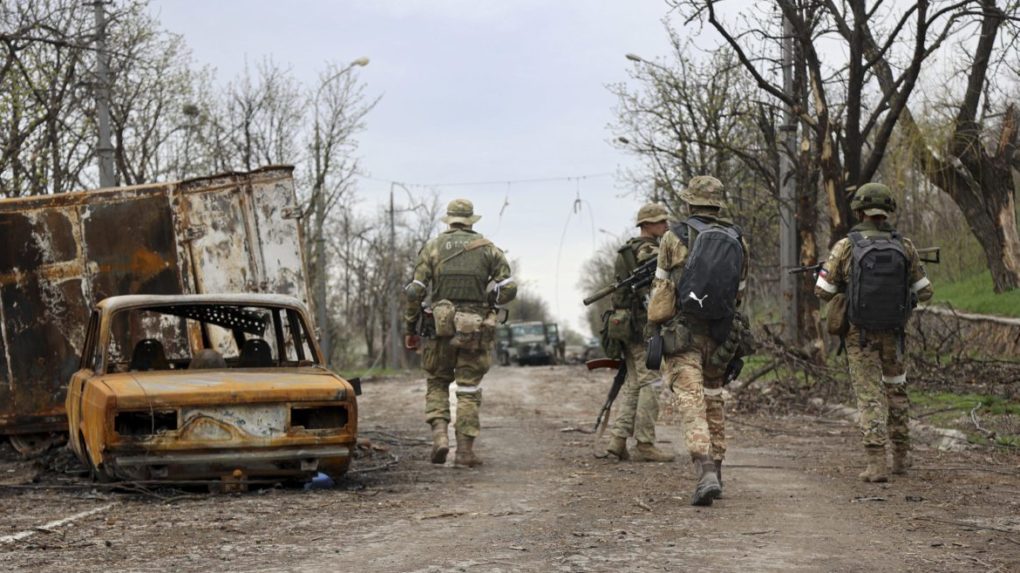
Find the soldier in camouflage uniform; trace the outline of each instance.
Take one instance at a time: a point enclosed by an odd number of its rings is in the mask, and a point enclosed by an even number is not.
[[[426,421],[432,426],[433,444],[431,462],[444,464],[448,451],[448,425],[450,418],[449,385],[457,381],[456,465],[467,467],[481,465],[481,460],[474,454],[473,446],[480,429],[481,381],[490,365],[495,326],[495,305],[505,305],[515,298],[518,289],[511,276],[511,269],[502,251],[471,228],[481,217],[474,214],[472,203],[465,199],[456,199],[449,203],[444,221],[450,228],[427,243],[420,251],[412,280],[405,288],[406,306],[404,317],[406,327],[405,346],[409,349],[422,348],[422,365],[427,374]],[[421,342],[416,328],[426,300],[430,295],[436,319],[436,328],[440,330],[440,307],[449,308],[450,332],[442,332]]]
[[[906,389],[906,375],[902,357],[902,331],[867,330],[863,332],[851,323],[845,338],[851,381],[857,400],[864,446],[867,457],[867,468],[858,476],[865,482],[887,482],[886,444],[892,442],[892,474],[904,474],[909,466],[909,401]],[[896,209],[896,202],[887,186],[877,183],[869,183],[862,186],[855,194],[850,206],[861,223],[852,228],[866,238],[877,237],[890,238],[895,229],[886,219]],[[852,268],[853,245],[849,238],[843,238],[835,244],[818,276],[815,288],[816,295],[824,301],[829,301],[838,293],[846,292]],[[909,262],[909,277],[910,289],[919,301],[928,301],[933,295],[933,289],[914,245],[906,238],[902,243]]]
[[[627,370],[627,378],[621,390],[619,402],[620,408],[611,430],[612,438],[606,449],[606,453],[622,460],[632,459],[636,461],[667,462],[674,460],[674,456],[655,447],[655,425],[659,411],[658,396],[659,376],[646,368],[646,342],[643,335],[647,320],[646,299],[650,290],[646,287],[638,291],[619,289],[615,291],[612,300],[613,308],[629,314],[630,331],[622,347]],[[640,235],[631,239],[618,251],[614,269],[617,281],[629,276],[637,266],[658,256],[658,240],[668,229],[668,212],[661,204],[649,203],[640,208],[637,217],[637,225],[640,229]],[[634,435],[637,443],[633,453],[627,451],[627,438]]]
[[[664,356],[662,368],[666,382],[675,394],[682,421],[685,445],[700,477],[691,502],[696,505],[710,505],[721,493],[721,465],[726,452],[723,391],[725,363],[716,367],[711,359],[720,345],[710,334],[710,325],[702,320],[682,316],[675,293],[694,238],[693,229],[686,245],[678,234],[680,228],[675,226],[662,237],[649,307],[673,308],[673,317],[649,317],[650,321],[666,328],[677,320],[691,336],[686,348],[676,354]],[[725,207],[723,184],[716,177],[695,175],[681,194],[691,216],[722,226],[733,227],[733,222],[724,216]],[[747,244],[741,238],[744,256],[738,295],[738,302],[742,294],[747,275]]]

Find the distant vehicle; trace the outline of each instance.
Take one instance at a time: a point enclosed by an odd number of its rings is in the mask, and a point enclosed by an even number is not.
[[[130,295],[107,298],[92,308],[78,371],[71,378],[66,401],[70,447],[99,480],[165,480],[208,479],[239,482],[256,477],[308,478],[321,471],[335,478],[347,471],[356,442],[358,382],[348,382],[325,367],[304,305],[290,296],[258,294],[229,294],[221,295]]]
[[[561,360],[563,345],[559,336],[558,325],[554,323],[545,323],[538,321],[512,323],[501,326],[497,333],[497,341],[496,350],[498,363],[508,367],[512,362],[518,365],[546,365],[555,364]]]

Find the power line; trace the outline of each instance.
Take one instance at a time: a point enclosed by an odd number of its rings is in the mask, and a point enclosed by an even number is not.
[[[548,177],[475,181],[438,182],[434,183],[410,183],[389,179],[379,178],[363,175],[358,175],[359,178],[371,181],[390,184],[395,183],[400,183],[407,186],[423,188],[438,187],[479,186],[506,185],[549,182],[566,182],[615,176],[616,172],[603,172],[570,176]]]

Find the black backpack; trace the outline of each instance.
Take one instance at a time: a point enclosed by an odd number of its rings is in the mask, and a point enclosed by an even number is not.
[[[863,330],[903,330],[912,310],[909,276],[910,265],[900,234],[894,231],[888,236],[866,237],[855,230],[848,235],[853,247],[851,268],[847,292],[849,322]]]
[[[744,253],[740,238],[742,230],[736,226],[728,226],[704,221],[696,217],[690,217],[674,231],[689,248],[689,253],[677,287],[677,304],[685,316],[710,321],[720,321],[719,334],[725,339],[736,310],[736,300],[742,273]],[[692,245],[688,244],[688,227],[697,233]],[[714,336],[717,329],[712,328]]]

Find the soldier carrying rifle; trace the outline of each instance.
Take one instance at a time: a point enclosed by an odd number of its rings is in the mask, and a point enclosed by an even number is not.
[[[647,320],[646,301],[658,254],[659,239],[668,229],[668,213],[664,206],[649,202],[637,212],[637,225],[640,229],[639,235],[627,241],[618,251],[614,266],[617,282],[585,300],[586,305],[612,292],[613,309],[604,316],[604,349],[610,358],[622,358],[618,380],[625,380],[621,388],[614,384],[614,390],[622,392],[622,404],[611,428],[612,438],[601,457],[610,456],[622,461],[631,459],[635,461],[666,462],[674,460],[673,454],[659,450],[655,445],[655,425],[659,412],[658,396],[661,379],[646,367],[646,350],[643,333]],[[627,441],[632,435],[637,443],[632,453],[627,450]]]

